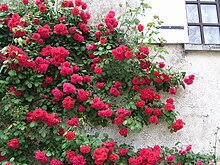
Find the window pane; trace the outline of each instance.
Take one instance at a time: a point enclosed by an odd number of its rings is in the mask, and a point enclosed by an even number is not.
[[[204,28],[204,32],[205,44],[220,44],[220,36],[219,27],[211,27],[205,26]]]
[[[187,15],[187,19],[189,23],[198,23],[199,21],[198,13],[198,9],[196,4],[187,4],[186,7]]]
[[[201,5],[202,19],[203,23],[218,23],[217,15],[216,6],[217,5]]]
[[[201,38],[200,27],[198,26],[190,26],[188,27],[189,37],[189,42],[191,43],[195,43],[200,44],[201,42]]]

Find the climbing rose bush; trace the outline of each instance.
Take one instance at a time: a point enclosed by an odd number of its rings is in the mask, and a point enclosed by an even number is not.
[[[174,100],[170,97],[165,100],[161,99],[160,91],[176,94],[177,87],[193,84],[194,75],[186,76],[185,72],[177,72],[165,65],[163,54],[166,50],[150,45],[153,40],[152,36],[157,33],[151,24],[157,25],[161,22],[157,18],[147,27],[141,25],[139,19],[117,19],[114,11],[109,11],[101,23],[94,27],[89,25],[90,14],[86,12],[87,4],[81,0],[63,0],[60,5],[53,1],[41,0],[32,1],[22,0],[22,1],[10,4],[1,4],[0,9],[0,28],[2,36],[0,43],[1,82],[0,93],[1,102],[0,121],[1,142],[0,151],[0,161],[4,164],[43,164],[58,165],[71,164],[75,165],[94,164],[129,164],[133,165],[146,164],[174,163],[179,164],[184,163],[183,155],[189,154],[190,161],[202,161],[207,164],[213,160],[212,156],[199,160],[192,156],[194,153],[186,151],[173,153],[157,145],[140,149],[136,153],[131,145],[119,144],[105,134],[103,139],[98,138],[98,133],[94,135],[88,135],[84,132],[88,124],[106,126],[111,122],[118,126],[119,134],[126,137],[135,130],[140,131],[144,125],[156,124],[162,121],[168,122],[170,132],[175,132],[183,129],[184,123],[182,119],[178,119]],[[142,9],[138,8],[125,13],[124,18],[129,14],[137,16]],[[146,27],[150,34],[142,35]]]

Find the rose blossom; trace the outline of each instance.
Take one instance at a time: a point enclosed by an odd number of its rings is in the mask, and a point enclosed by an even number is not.
[[[91,150],[89,146],[84,145],[80,147],[80,152],[84,154],[88,154]]]
[[[75,134],[74,132],[70,131],[66,134],[66,139],[70,141],[74,139],[76,135]]]
[[[166,157],[166,161],[169,162],[173,162],[175,158],[175,156],[171,155],[170,155]]]

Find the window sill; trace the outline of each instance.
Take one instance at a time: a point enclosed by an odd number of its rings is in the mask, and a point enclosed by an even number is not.
[[[184,44],[184,50],[187,51],[220,51],[220,45],[218,44],[207,45],[199,44]]]

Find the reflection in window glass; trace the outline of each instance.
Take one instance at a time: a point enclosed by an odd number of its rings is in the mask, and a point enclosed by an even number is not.
[[[189,33],[189,42],[191,43],[200,44],[201,42],[201,36],[200,27],[198,26],[190,26],[188,27]]]
[[[202,19],[203,23],[218,23],[217,15],[216,6],[217,5],[201,5]]]
[[[198,9],[196,4],[187,4],[186,7],[187,15],[187,19],[189,23],[198,23],[199,21],[198,13]]]
[[[220,36],[219,27],[210,27],[206,26],[205,28],[204,26],[204,32],[205,44],[220,44]]]

